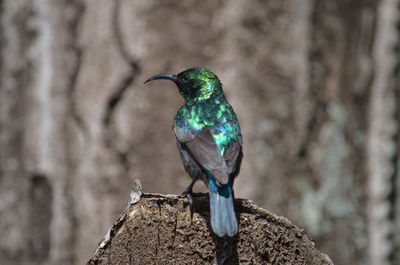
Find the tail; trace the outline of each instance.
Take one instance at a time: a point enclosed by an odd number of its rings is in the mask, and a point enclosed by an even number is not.
[[[220,237],[227,235],[231,237],[235,235],[238,229],[238,225],[236,217],[233,203],[233,199],[232,190],[230,182],[227,184],[222,186],[218,186],[215,179],[209,174],[208,180],[210,208],[211,222],[211,226],[214,233]]]

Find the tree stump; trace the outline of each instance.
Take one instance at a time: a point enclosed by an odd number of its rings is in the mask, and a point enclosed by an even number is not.
[[[169,195],[132,193],[133,199],[128,207],[109,231],[106,237],[99,245],[88,265],[144,264],[284,264],[310,264],[333,264],[329,257],[316,249],[313,242],[307,237],[303,230],[287,220],[255,205],[250,200],[235,199],[235,207],[239,222],[239,232],[234,238],[219,238],[213,234],[210,227],[208,194],[194,194],[192,212],[186,198],[181,196]]]

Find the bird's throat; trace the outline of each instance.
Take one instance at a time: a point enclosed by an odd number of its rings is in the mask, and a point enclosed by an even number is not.
[[[199,89],[196,94],[188,96],[189,95],[183,95],[186,104],[190,104],[198,102],[204,102],[208,101],[211,103],[216,100],[216,101],[220,100],[224,100],[225,98],[221,90],[207,89]]]

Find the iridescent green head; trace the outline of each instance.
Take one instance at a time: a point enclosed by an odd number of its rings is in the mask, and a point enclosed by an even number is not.
[[[218,78],[214,73],[209,70],[205,68],[191,68],[180,73],[176,75],[172,74],[162,74],[154,75],[144,82],[146,83],[153,80],[160,79],[167,79],[175,82],[178,88],[180,93],[184,98],[186,100],[203,100],[208,98],[214,94],[222,94],[222,86]]]

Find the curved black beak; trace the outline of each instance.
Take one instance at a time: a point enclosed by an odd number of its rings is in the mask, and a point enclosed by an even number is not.
[[[151,81],[158,79],[165,79],[170,80],[176,82],[178,81],[177,76],[174,74],[170,74],[166,73],[164,74],[158,74],[151,77],[144,82],[144,84],[145,84]]]

